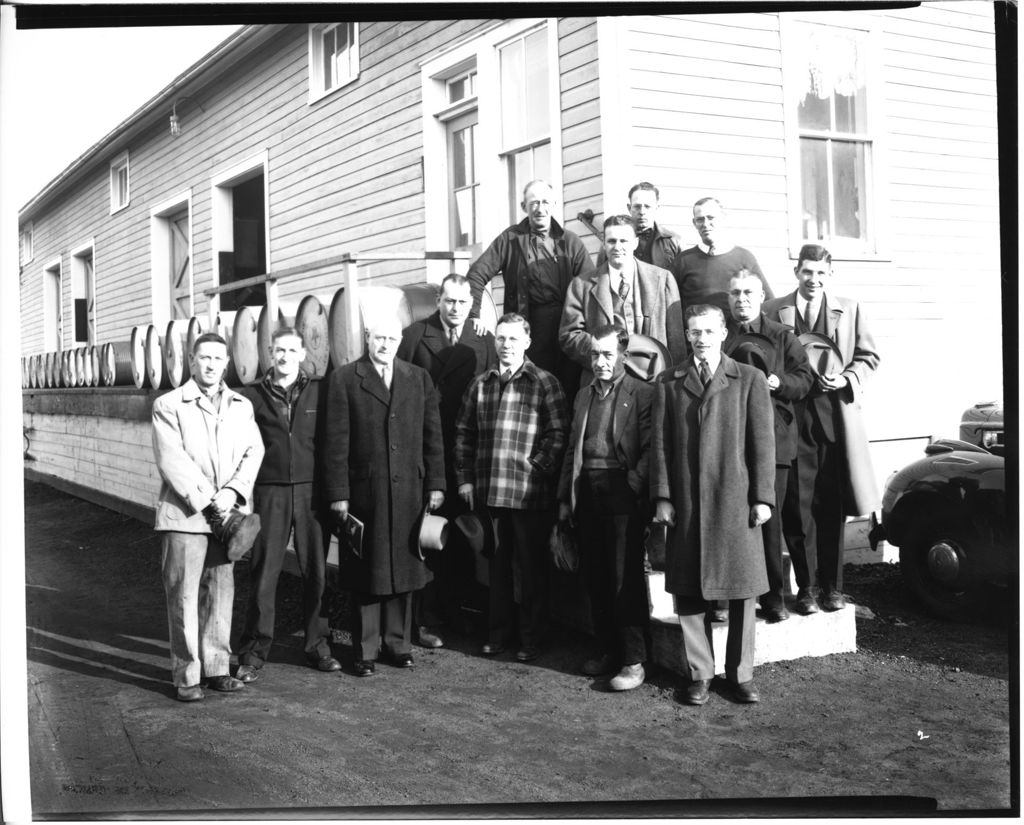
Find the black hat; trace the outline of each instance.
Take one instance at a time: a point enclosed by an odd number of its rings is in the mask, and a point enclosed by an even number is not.
[[[727,354],[738,362],[753,366],[763,371],[766,376],[772,374],[772,365],[775,361],[776,353],[774,342],[762,333],[748,332],[736,336],[730,343]]]
[[[667,348],[660,342],[653,338],[637,333],[630,334],[624,358],[624,367],[626,371],[638,379],[650,382],[659,374],[666,369],[672,367],[672,358]]]
[[[842,372],[845,366],[845,361],[841,352],[833,340],[827,336],[820,333],[810,332],[799,335],[798,340],[804,348],[813,371],[818,375]]]

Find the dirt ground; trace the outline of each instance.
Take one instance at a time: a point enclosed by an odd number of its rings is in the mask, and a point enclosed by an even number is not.
[[[401,671],[382,665],[371,679],[352,675],[350,649],[336,645],[344,672],[323,675],[304,665],[298,616],[299,582],[286,574],[280,583],[278,643],[259,681],[236,694],[207,693],[205,701],[187,705],[172,700],[158,541],[148,526],[37,484],[26,485],[28,691],[33,814],[37,819],[109,814],[147,817],[454,817],[882,815],[998,811],[1007,815],[1018,808],[1016,596],[1004,594],[970,622],[956,624],[927,618],[910,602],[895,565],[848,566],[846,591],[875,618],[858,617],[858,652],[765,665],[755,671],[763,702],[749,706],[733,704],[719,686],[708,705],[697,709],[679,703],[680,677],[656,668],[639,689],[619,695],[576,671],[588,648],[585,636],[559,630],[550,651],[529,665],[478,656],[480,638],[463,632],[438,651],[416,650],[416,668]],[[236,639],[247,567],[236,564]],[[332,626],[342,626],[347,602],[334,596]]]

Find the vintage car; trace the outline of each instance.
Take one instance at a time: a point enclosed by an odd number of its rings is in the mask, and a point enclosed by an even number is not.
[[[961,616],[977,605],[993,585],[1004,587],[1017,579],[1018,551],[1014,539],[1014,526],[1008,517],[1006,490],[1002,405],[995,402],[977,405],[964,413],[961,425],[961,439],[938,439],[926,447],[924,456],[888,478],[882,500],[881,523],[876,518],[869,537],[874,548],[882,537],[899,548],[902,575],[912,592],[931,613],[950,618]]]

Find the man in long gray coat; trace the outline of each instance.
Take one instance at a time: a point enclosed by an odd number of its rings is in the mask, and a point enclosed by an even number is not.
[[[360,556],[345,546],[339,550],[339,571],[343,585],[354,591],[357,605],[353,645],[356,651],[355,671],[360,677],[373,674],[381,641],[386,656],[398,667],[411,667],[412,595],[430,580],[431,574],[418,552],[418,523],[424,506],[433,511],[444,503],[445,477],[442,436],[436,389],[426,369],[394,359],[403,333],[397,317],[377,320],[367,333],[368,354],[334,371],[329,379],[324,464],[325,495],[336,518],[344,522],[350,513],[365,523]]]
[[[715,306],[699,305],[686,309],[687,334],[694,357],[657,378],[652,416],[651,495],[656,507],[655,520],[670,525],[666,545],[666,590],[673,594],[682,632],[683,661],[691,680],[684,698],[688,704],[706,704],[715,670],[710,621],[706,614],[706,600],[729,600],[729,623],[725,668],[736,702],[760,701],[753,683],[755,598],[768,589],[761,527],[770,517],[774,499],[775,460],[774,421],[767,381],[761,370],[737,362],[720,352],[727,333],[723,312]]]

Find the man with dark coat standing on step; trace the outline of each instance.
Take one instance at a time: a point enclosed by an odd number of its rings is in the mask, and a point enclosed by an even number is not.
[[[557,201],[552,187],[545,181],[535,180],[525,185],[521,205],[527,216],[523,221],[502,231],[468,270],[473,297],[472,319],[479,317],[481,295],[487,284],[500,274],[504,282],[504,313],[518,313],[527,319],[531,329],[531,342],[527,357],[537,366],[556,375],[570,401],[579,383],[580,368],[564,354],[558,342],[558,332],[566,292],[573,277],[589,275],[594,269],[594,265],[582,241],[572,232],[563,228],[552,216]]]
[[[470,284],[464,276],[450,273],[442,282],[437,311],[425,319],[413,323],[404,330],[396,357],[428,370],[438,392],[441,423],[444,445],[446,484],[449,491],[457,488],[454,466],[455,424],[464,393],[471,380],[497,364],[493,334],[486,331],[478,332],[475,324],[467,321],[472,303]],[[426,647],[441,647],[444,643],[435,626],[458,615],[460,598],[469,598],[474,585],[472,554],[458,530],[450,530],[445,550],[429,558],[435,577],[414,600],[414,623],[419,643]],[[448,495],[438,514],[452,521],[468,509],[459,496]]]
[[[775,497],[779,511],[784,499],[790,467],[796,458],[797,430],[794,403],[802,400],[809,390],[814,379],[806,353],[791,330],[782,324],[767,318],[760,310],[765,296],[760,280],[747,270],[741,270],[730,281],[729,293],[730,317],[723,352],[737,360],[743,360],[736,350],[746,348],[761,335],[767,345],[766,352],[755,347],[753,351],[763,354],[763,364],[773,404],[775,431]],[[777,622],[790,618],[784,599],[785,585],[781,518],[772,518],[762,526],[769,589],[759,598],[762,612],[768,621]]]
[[[290,534],[294,528],[294,550],[302,582],[304,652],[310,665],[322,672],[340,671],[341,665],[331,654],[328,621],[322,607],[326,581],[326,549],[329,545],[329,516],[315,477],[317,452],[322,448],[322,421],[323,380],[310,377],[301,366],[307,355],[302,334],[294,327],[282,327],[273,332],[270,345],[271,368],[259,383],[241,389],[252,404],[266,451],[254,488],[254,509],[261,516],[262,530],[254,546],[249,567],[250,587],[248,607],[238,653],[239,667],[235,676],[245,682],[254,682],[269,657],[274,635],[276,590]]]
[[[433,577],[419,554],[418,535],[421,512],[437,510],[443,503],[445,484],[443,449],[437,394],[429,374],[420,367],[395,359],[402,333],[398,318],[384,315],[370,321],[366,334],[368,354],[333,371],[329,379],[326,430],[326,447],[323,457],[325,495],[338,522],[345,522],[350,514],[364,523],[361,546],[339,548],[339,574],[343,583],[355,596],[355,626],[353,636],[356,675],[372,675],[381,645],[386,659],[399,668],[414,665],[411,649],[412,596]]]
[[[717,307],[698,305],[687,309],[687,333],[695,354],[681,365],[663,372],[656,381],[652,417],[651,496],[655,504],[655,521],[669,525],[666,543],[666,590],[673,594],[682,632],[682,659],[690,680],[683,701],[698,705],[708,702],[710,681],[715,674],[711,619],[705,601],[725,598],[730,604],[725,670],[735,701],[748,703],[760,701],[753,682],[755,598],[768,589],[761,527],[770,517],[774,499],[775,456],[773,412],[766,378],[760,370],[735,361],[720,351],[726,335],[725,317]]]

